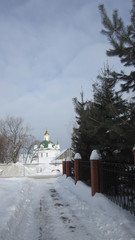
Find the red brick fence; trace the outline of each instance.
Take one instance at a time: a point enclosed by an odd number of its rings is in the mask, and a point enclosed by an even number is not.
[[[80,180],[88,184],[91,188],[91,193],[93,197],[96,192],[102,193],[112,201],[119,205],[123,208],[128,210],[135,215],[135,149],[133,149],[134,164],[130,165],[122,163],[110,162],[109,161],[105,162],[102,160],[100,156],[96,150],[93,151],[90,157],[90,161],[85,162],[81,158],[80,154],[75,154],[74,160],[71,160],[69,156],[63,163],[63,174],[66,174],[66,178],[70,176],[74,178],[75,185],[79,179]]]
[[[100,160],[101,160],[96,150],[94,150],[91,155],[90,161],[89,162],[87,161],[82,160],[82,159],[79,153],[76,153],[73,161],[70,157],[68,157],[63,162],[63,176],[65,173],[67,178],[68,177],[70,176],[74,178],[75,184],[76,184],[78,180],[84,181],[86,183],[91,186],[92,192],[92,196],[94,196],[96,192],[102,192],[101,175],[102,177],[101,171],[101,167]]]

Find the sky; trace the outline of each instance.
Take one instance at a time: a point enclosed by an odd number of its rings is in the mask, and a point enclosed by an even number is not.
[[[104,4],[109,15],[111,16],[113,9],[118,9],[121,16],[128,22],[132,3],[131,0],[124,1],[122,0],[115,0],[111,1],[105,0],[37,0],[0,0],[0,104],[0,119],[6,118],[6,116],[20,117],[24,119],[25,123],[31,125],[33,135],[38,139],[42,141],[45,130],[49,131],[51,139],[55,144],[58,140],[62,149],[70,148],[72,130],[75,119],[75,113],[72,99],[76,97],[80,100],[80,92],[83,91],[85,99],[92,99],[93,95],[92,84],[96,81],[96,77],[106,61],[108,61],[110,66],[117,70],[120,60],[112,58],[107,59],[106,51],[110,46],[105,36],[101,35],[102,24],[101,23],[101,17],[98,8],[98,4]]]

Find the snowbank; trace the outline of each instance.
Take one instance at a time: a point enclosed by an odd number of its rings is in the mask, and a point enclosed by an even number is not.
[[[1,184],[0,191],[0,197],[1,201],[0,210],[1,219],[0,224],[0,239],[2,240],[6,240],[11,239],[10,236],[16,228],[13,227],[17,226],[18,222],[21,222],[21,220],[24,214],[28,203],[26,195],[27,196],[28,196],[30,189],[30,185],[26,179],[22,178],[10,178],[8,179],[0,179],[0,186]]]
[[[21,177],[25,176],[38,177],[46,177],[44,176],[52,177],[63,174],[62,173],[62,166],[60,163],[57,167],[57,165],[47,163],[43,164],[28,164],[24,165],[21,163],[17,163],[15,164],[3,165],[3,169],[0,169],[0,177]]]
[[[5,166],[2,172],[1,177],[17,177],[24,176],[24,166],[20,163],[15,163],[17,164],[13,164],[5,165]]]

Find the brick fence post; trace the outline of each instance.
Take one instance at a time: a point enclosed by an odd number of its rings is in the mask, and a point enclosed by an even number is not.
[[[133,148],[133,152],[134,162],[134,166],[135,164],[135,145]]]
[[[78,153],[76,153],[74,159],[74,166],[75,180],[75,185],[79,179],[79,160],[81,160],[81,155]]]
[[[91,172],[91,190],[92,196],[94,196],[96,192],[100,192],[100,182],[101,178],[100,174],[101,176],[100,167],[100,162],[101,158],[97,150],[93,150],[90,156]]]
[[[71,159],[72,158],[68,157],[66,159],[66,177],[72,176],[71,175]]]
[[[66,162],[65,158],[62,162],[62,165],[63,175],[66,174]]]

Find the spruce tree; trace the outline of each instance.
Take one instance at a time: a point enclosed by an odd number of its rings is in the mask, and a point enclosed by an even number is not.
[[[117,56],[119,57],[121,62],[124,66],[125,67],[131,67],[134,69],[128,74],[124,73],[124,71],[118,72],[120,73],[114,72],[114,74],[118,80],[122,82],[121,86],[123,91],[129,92],[130,90],[134,92],[135,90],[135,69],[134,71],[135,63],[135,0],[132,0],[132,9],[130,14],[131,18],[130,17],[131,22],[129,25],[125,25],[123,20],[120,16],[119,18],[118,10],[113,10],[112,20],[108,17],[107,13],[104,7],[104,5],[99,5],[99,9],[101,14],[102,19],[102,23],[104,27],[102,31],[103,34],[106,35],[110,43],[111,43],[112,49],[107,50],[107,55],[110,56]]]
[[[88,107],[89,103],[86,101],[84,101],[83,95],[83,91],[81,94],[81,101],[77,101],[79,100],[76,98],[73,99],[73,103],[75,108],[76,116],[76,122],[74,128],[73,126],[72,141],[72,147],[75,152],[79,152],[84,160],[84,161],[88,161],[89,160],[90,152],[90,143],[88,131],[88,112],[89,114]]]
[[[121,95],[115,92],[115,81],[112,77],[112,75],[108,65],[106,66],[105,66],[101,73],[97,78],[98,82],[97,83],[93,85],[94,93],[94,100],[95,110],[94,110],[96,114],[94,118],[97,120],[97,123],[95,122],[96,131],[97,147],[100,151],[103,157],[111,159],[110,158],[114,159],[115,154],[113,153],[117,152],[121,152],[122,154],[123,149],[127,149],[128,147],[132,147],[127,145],[128,141],[128,139],[123,129],[128,127],[128,109],[126,101],[122,99]],[[130,151],[131,153],[131,148]]]

